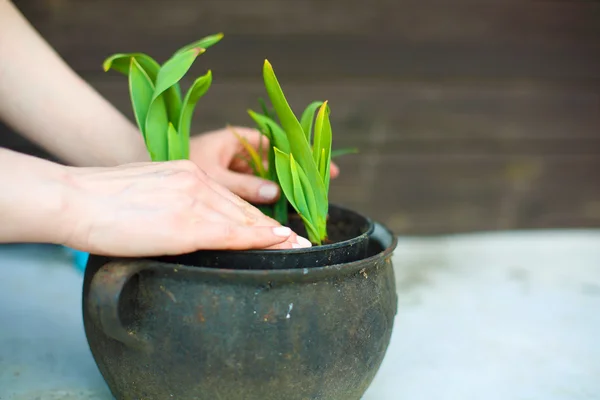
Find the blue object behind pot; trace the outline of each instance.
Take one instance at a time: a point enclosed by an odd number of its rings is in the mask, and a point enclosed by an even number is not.
[[[66,247],[65,248],[73,257],[74,266],[79,270],[84,273],[86,266],[89,257],[89,253],[84,252]]]

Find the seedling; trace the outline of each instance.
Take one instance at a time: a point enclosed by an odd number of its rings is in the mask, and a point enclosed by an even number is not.
[[[192,118],[197,103],[208,90],[212,82],[212,74],[211,70],[193,82],[183,99],[179,82],[186,74],[198,56],[222,39],[223,34],[219,34],[208,36],[185,46],[178,50],[165,62],[161,65],[151,57],[142,53],[123,53],[115,54],[106,59],[103,64],[104,71],[115,70],[128,77],[130,97],[137,126],[141,132],[152,161],[165,161],[189,158],[189,143]]]
[[[330,112],[328,101],[315,101],[308,105],[298,120],[289,105],[281,88],[271,64],[266,59],[263,68],[263,79],[268,95],[280,123],[279,125],[261,100],[262,114],[249,110],[249,114],[256,124],[259,132],[269,140],[270,145],[267,152],[268,162],[267,170],[263,167],[262,150],[260,145],[258,151],[248,144],[244,138],[238,136],[250,156],[248,161],[257,176],[274,181],[281,187],[283,195],[271,210],[263,208],[263,212],[268,213],[284,225],[287,220],[287,207],[288,201],[302,219],[310,241],[320,246],[327,238],[327,218],[329,201],[330,167],[332,155],[332,130],[329,118]],[[337,155],[355,153],[356,149],[341,149]]]

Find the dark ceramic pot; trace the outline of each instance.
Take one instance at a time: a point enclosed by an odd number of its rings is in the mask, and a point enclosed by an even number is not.
[[[312,399],[335,400],[359,400],[370,384],[381,364],[389,343],[397,307],[397,298],[391,255],[397,243],[393,234],[378,223],[368,236],[367,253],[361,260],[328,266],[270,270],[223,268],[209,268],[193,264],[153,260],[111,259],[91,255],[86,271],[83,292],[83,307],[85,331],[93,356],[113,395],[119,400],[203,400],[301,400]]]

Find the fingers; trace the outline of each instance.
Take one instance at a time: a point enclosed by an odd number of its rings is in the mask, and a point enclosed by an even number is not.
[[[333,179],[337,178],[339,175],[340,171],[338,165],[333,162],[331,162],[330,167],[330,177]]]
[[[200,223],[195,230],[195,246],[199,248],[211,250],[217,249],[222,250],[235,250],[258,249],[271,248],[287,241],[291,234],[291,230],[286,227],[245,226],[225,224],[212,224],[208,226],[204,223]],[[289,248],[291,244],[282,246]]]
[[[233,193],[228,189],[215,181],[209,177],[206,177],[206,183],[218,194],[231,202],[240,208],[246,213],[253,216],[258,219],[258,221],[272,225],[279,225],[278,223],[265,215],[259,210],[237,195]],[[217,207],[219,206],[217,203]]]
[[[261,134],[258,130],[251,128],[236,126],[231,126],[230,128],[232,132],[234,132],[243,137],[247,140],[250,145],[257,149],[258,149],[261,142],[261,137],[262,135],[262,143],[263,147],[268,148],[269,140]],[[236,137],[232,135],[235,139],[236,143],[240,145],[237,147],[241,149],[243,148]]]
[[[277,227],[281,225],[275,220],[265,215],[258,209],[231,192],[228,189],[214,181],[210,178],[206,177],[206,183],[217,195],[210,198],[206,199],[216,211],[231,218],[237,223],[247,226],[266,226]],[[278,246],[280,248],[303,248],[312,246],[311,242],[293,232],[288,239],[289,245]]]
[[[229,171],[222,171],[215,179],[222,185],[240,197],[249,202],[257,204],[271,204],[278,200],[280,193],[279,186],[268,180],[263,179],[253,175],[240,173]]]
[[[249,144],[255,148],[258,149],[261,144],[262,139],[263,159],[266,159],[269,146],[269,140],[263,136],[261,140],[262,135],[255,129],[248,128],[244,127],[239,127],[235,126],[237,127],[232,127],[235,131],[238,134],[245,137]],[[332,161],[330,165],[330,177],[336,179],[339,175],[340,171],[339,167],[336,163]],[[242,147],[238,140],[236,146],[239,152],[243,150],[243,145]]]

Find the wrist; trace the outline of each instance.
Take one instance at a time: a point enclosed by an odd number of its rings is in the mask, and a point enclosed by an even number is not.
[[[67,194],[68,188],[67,168],[63,166],[52,162],[6,150],[0,149],[0,181],[7,186],[0,192],[0,242],[11,243],[23,243],[28,242],[61,244],[67,240],[71,229],[72,211]]]

